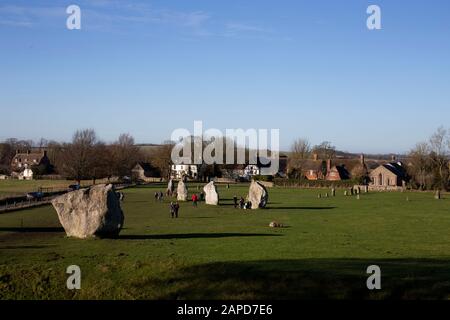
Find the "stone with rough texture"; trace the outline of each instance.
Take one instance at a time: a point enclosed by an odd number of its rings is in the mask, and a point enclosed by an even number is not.
[[[250,186],[248,199],[251,203],[251,208],[254,209],[265,208],[268,202],[268,193],[266,188],[260,183],[256,181],[252,181],[251,185]]]
[[[282,228],[284,227],[283,224],[279,223],[275,221],[274,221],[270,223],[269,226],[271,228]]]
[[[82,239],[92,237],[117,237],[123,226],[124,218],[119,199],[111,184],[107,185],[97,185],[90,188],[69,192],[56,198],[51,202],[57,213],[60,221],[68,236]]]
[[[172,195],[174,191],[174,184],[172,179],[170,179],[168,183],[167,192],[167,194]]]
[[[209,205],[219,205],[219,195],[217,191],[217,188],[214,182],[215,181],[213,181],[209,183],[204,187],[205,199],[205,203]]]
[[[188,196],[188,192],[187,188],[185,184],[181,179],[178,183],[177,190],[177,200],[180,201],[187,201]]]
[[[436,200],[440,200],[441,198],[441,191],[439,190],[437,190],[435,194],[435,198]]]

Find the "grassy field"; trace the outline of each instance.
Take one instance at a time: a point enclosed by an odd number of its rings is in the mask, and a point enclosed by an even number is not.
[[[246,186],[219,187],[223,199],[221,207],[210,207],[202,204],[196,209],[189,202],[181,205],[180,218],[176,220],[169,217],[168,202],[156,203],[152,195],[164,186],[128,188],[123,206],[125,214],[125,227],[118,240],[79,240],[66,238],[54,211],[50,206],[0,215],[0,298],[7,299],[303,299],[449,299],[450,292],[450,200],[434,200],[432,194],[410,193],[364,193],[359,201],[354,197],[345,197],[340,190],[336,197],[317,199],[318,190],[270,189],[270,204],[267,210],[245,211],[233,208],[231,199],[234,194],[238,196],[247,194]],[[67,291],[65,270],[70,265],[80,265],[82,272],[82,289],[78,291]],[[380,265],[382,272],[382,291],[371,292],[366,288],[367,266]],[[267,226],[273,219],[287,226],[282,229],[272,229]]]
[[[75,181],[65,180],[19,180],[15,179],[13,180],[0,180],[0,198],[15,196],[20,196],[26,193],[31,192],[36,192],[40,188],[49,188],[58,190],[67,188],[69,185],[77,183]],[[92,180],[81,181],[82,186],[87,186],[92,184]]]

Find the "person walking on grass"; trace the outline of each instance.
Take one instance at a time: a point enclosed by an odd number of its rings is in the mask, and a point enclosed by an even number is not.
[[[243,197],[241,197],[239,203],[239,205],[240,209],[244,209],[245,207],[245,201]]]
[[[192,197],[192,202],[194,207],[197,207],[198,205],[198,198],[197,194],[193,194]]]
[[[178,218],[179,210],[180,207],[178,202],[177,201],[174,205],[174,210],[175,218]]]
[[[175,206],[173,202],[170,202],[169,208],[170,210],[171,218],[173,219],[175,215]]]
[[[238,199],[236,195],[233,197],[234,208],[236,209],[238,206]]]
[[[163,202],[164,196],[163,192],[161,191],[160,190],[159,194],[158,198],[159,196],[159,201],[162,202]]]

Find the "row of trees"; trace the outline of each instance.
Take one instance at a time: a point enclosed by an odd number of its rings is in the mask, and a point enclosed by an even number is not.
[[[161,177],[169,177],[171,173],[172,158],[175,142],[167,141],[160,145],[141,148],[135,145],[133,137],[127,134],[120,135],[117,141],[107,144],[100,140],[93,129],[76,130],[71,142],[63,143],[42,139],[35,143],[31,141],[20,141],[16,139],[9,139],[0,144],[0,173],[10,173],[11,162],[17,149],[24,151],[33,148],[47,149],[47,155],[53,167],[41,168],[37,166],[32,168],[36,176],[48,174],[56,174],[65,178],[78,180],[91,179],[97,179],[115,176],[121,177],[130,175],[132,169],[137,162],[148,162],[153,166]],[[247,148],[238,146],[237,142],[224,137],[191,137],[191,139],[183,141],[186,148],[181,148],[178,155],[182,157],[188,156],[192,163],[196,163],[194,156],[194,148],[199,147],[201,151],[206,150],[216,161],[211,164],[204,164],[199,167],[198,178],[203,179],[210,177],[221,177],[224,172],[233,172],[235,165],[226,165],[227,152],[232,152],[235,160],[246,161],[250,158],[251,151]],[[190,154],[184,154],[187,148]]]
[[[411,150],[404,160],[412,188],[422,190],[450,190],[450,129],[440,128],[426,141],[417,143],[415,147]],[[329,142],[324,142],[316,146],[312,146],[308,139],[301,138],[294,141],[291,147],[289,158],[288,171],[289,178],[299,179],[303,177],[304,167],[307,160],[312,158],[312,154],[317,154],[319,159],[332,159],[336,153],[336,148]],[[365,172],[353,172],[354,179],[361,179]],[[324,176],[327,165],[323,164]]]
[[[289,158],[288,169],[287,175],[288,173],[289,178],[298,179],[303,178],[304,167],[307,160],[311,159],[313,154],[317,155],[318,159],[324,160],[325,159],[333,159],[336,153],[336,149],[330,141],[325,141],[318,145],[312,146],[309,140],[305,138],[300,138],[295,140],[291,147]],[[322,164],[322,173],[325,177],[327,169],[325,160]]]
[[[0,171],[3,173],[9,173],[11,162],[17,150],[27,151],[33,147],[47,150],[47,155],[52,165],[50,168],[40,168],[38,165],[32,168],[36,176],[40,175],[54,173],[69,179],[79,180],[88,179],[95,179],[116,176],[122,177],[130,174],[130,171],[137,162],[145,160],[145,156],[135,144],[134,138],[127,134],[120,135],[117,141],[107,144],[99,140],[94,130],[88,129],[76,131],[71,142],[67,143],[61,143],[42,139],[34,145],[32,141],[22,141],[15,139],[8,139],[0,144]]]
[[[135,142],[132,136],[125,134],[120,135],[118,140],[108,145],[98,139],[95,131],[90,129],[77,131],[74,135],[71,143],[65,143],[59,146],[59,148],[54,150],[57,155],[55,159],[55,164],[58,169],[58,173],[65,177],[74,179],[79,181],[83,179],[93,179],[116,176],[122,177],[130,174],[132,168],[141,157],[139,149],[135,146]]]
[[[449,159],[450,151],[450,131],[441,126],[429,139],[428,141],[420,142],[409,152],[409,158],[408,172],[411,178],[412,187],[422,190],[431,190],[435,189],[448,190],[450,181],[450,163]]]

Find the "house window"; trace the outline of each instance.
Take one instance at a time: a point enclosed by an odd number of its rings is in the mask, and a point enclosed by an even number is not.
[[[381,186],[383,185],[383,177],[381,173],[380,172],[378,179],[380,187]]]

